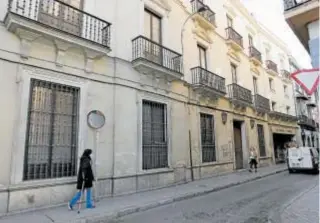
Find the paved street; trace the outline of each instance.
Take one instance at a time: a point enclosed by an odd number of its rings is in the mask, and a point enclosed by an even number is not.
[[[307,205],[302,209],[307,213],[301,213],[301,215],[307,215],[309,207],[318,202],[319,194],[318,185],[319,183],[318,176],[303,174],[288,174],[288,172],[284,172],[279,174],[241,185],[202,196],[160,207],[143,212],[130,215],[113,221],[109,221],[109,223],[161,223],[165,222],[180,223],[189,223],[193,222],[202,223],[263,223],[274,222],[269,219],[270,213],[274,214],[281,210],[284,210],[285,205],[289,202],[289,206],[285,209],[287,214],[281,214],[281,219],[275,223],[286,222],[292,222],[289,217],[294,210],[296,217],[296,222],[306,223],[310,221],[304,221],[299,218],[299,211],[302,205]],[[307,198],[303,194],[304,201],[297,205],[292,209],[290,203],[296,203],[294,199],[303,200],[298,195],[314,186],[314,189],[307,193]],[[318,216],[317,207],[313,208],[311,214]],[[313,199],[313,203],[307,201]],[[320,222],[316,220],[311,222]],[[316,217],[311,218],[316,219]]]

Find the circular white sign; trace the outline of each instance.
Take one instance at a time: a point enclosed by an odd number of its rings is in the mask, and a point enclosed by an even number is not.
[[[101,112],[97,110],[92,110],[94,111],[89,112],[88,117],[88,124],[91,128],[98,129],[104,126],[105,122],[105,117],[102,112]]]

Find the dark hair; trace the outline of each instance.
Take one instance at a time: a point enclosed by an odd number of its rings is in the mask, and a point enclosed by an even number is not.
[[[82,157],[88,157],[92,154],[92,150],[90,149],[85,149],[83,153]]]

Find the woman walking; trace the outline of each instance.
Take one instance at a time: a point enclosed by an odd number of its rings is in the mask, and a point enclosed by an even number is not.
[[[254,165],[255,171],[256,173],[257,171],[257,163],[258,165],[257,159],[257,155],[256,151],[254,147],[251,147],[250,152],[250,162],[249,160],[250,167],[249,171],[252,172],[253,168]]]
[[[72,199],[68,204],[68,209],[73,210],[74,205],[78,202],[84,192],[86,191],[86,208],[94,208],[94,206],[92,202],[91,193],[92,188],[94,179],[94,177],[91,164],[91,159],[90,155],[92,154],[92,150],[90,149],[86,149],[80,159],[80,165],[78,173],[77,183],[77,187],[78,191]]]

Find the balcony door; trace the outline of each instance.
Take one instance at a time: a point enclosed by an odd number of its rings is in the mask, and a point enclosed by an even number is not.
[[[145,8],[144,17],[144,36],[151,41],[145,41],[144,52],[144,54],[145,58],[153,62],[158,64],[162,64],[163,60],[162,59],[162,53],[163,55],[161,44],[161,17],[158,16],[152,12],[146,9]]]
[[[254,95],[258,94],[258,89],[257,78],[255,77],[253,77],[253,85]]]
[[[40,7],[39,14],[39,22],[49,25],[63,31],[79,36],[81,36],[81,32],[82,22],[83,18],[81,13],[78,11],[83,9],[83,0],[59,0],[67,4],[63,4],[57,1],[53,0],[41,0],[42,3]]]
[[[206,71],[207,69],[207,53],[205,48],[199,45],[197,45],[198,51],[198,56],[199,66],[203,69],[200,69],[201,75],[200,77],[201,83],[206,85],[210,83],[209,82],[208,76]]]

